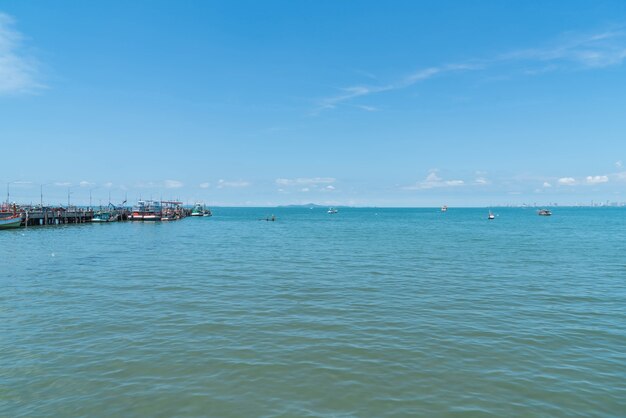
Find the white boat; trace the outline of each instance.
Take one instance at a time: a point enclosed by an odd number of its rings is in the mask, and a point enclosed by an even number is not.
[[[441,212],[447,212],[448,208],[445,204],[444,206],[441,207]]]
[[[0,229],[6,229],[17,228],[21,226],[22,220],[21,215],[11,215],[7,217],[0,218]]]
[[[334,214],[338,213],[338,210],[334,208],[331,207],[327,212],[329,214]]]
[[[490,211],[489,210],[488,219],[491,220],[495,219],[495,215]]]
[[[541,209],[537,212],[539,216],[551,216],[552,214],[552,212],[550,210],[546,209]]]

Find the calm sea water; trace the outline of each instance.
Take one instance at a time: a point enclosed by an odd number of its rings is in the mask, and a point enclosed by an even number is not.
[[[626,416],[626,210],[617,208],[556,208],[552,217],[538,217],[533,209],[497,209],[497,219],[488,222],[486,209],[451,209],[444,214],[435,209],[343,209],[335,216],[321,209],[258,209],[217,208],[212,218],[193,218],[162,224],[137,223],[95,224],[0,231],[0,417],[109,417],[114,416],[211,417],[482,417],[609,417]],[[257,220],[275,213],[276,223]]]

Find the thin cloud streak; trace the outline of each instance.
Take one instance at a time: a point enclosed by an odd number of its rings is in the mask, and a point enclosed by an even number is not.
[[[44,86],[36,81],[37,75],[37,66],[34,59],[26,55],[22,49],[22,36],[18,31],[14,29],[15,21],[11,16],[0,12],[0,95],[18,94],[31,92]]]
[[[316,177],[312,178],[300,178],[292,179],[280,178],[275,180],[276,184],[281,186],[312,185],[314,186],[322,184],[330,184],[334,183],[337,179],[330,177]]]
[[[573,63],[584,69],[594,69],[617,65],[621,65],[626,58],[626,31],[619,29],[584,36],[580,35],[563,38],[552,46],[511,51],[489,59],[473,60],[463,63],[449,64],[421,69],[395,82],[379,86],[366,86],[362,85],[343,88],[341,94],[321,100],[317,112],[335,108],[339,105],[359,98],[381,93],[408,88],[416,84],[447,73],[486,70],[509,62],[522,62],[543,64],[540,69],[525,69],[522,73],[526,75],[537,75],[547,72],[559,70]],[[372,106],[355,105],[355,107],[368,111],[376,108]]]
[[[454,187],[465,186],[465,181],[457,179],[451,180],[444,180],[437,174],[437,170],[432,170],[423,181],[416,183],[415,185],[403,187],[404,190],[423,190],[446,187]]]
[[[621,64],[626,57],[626,33],[622,30],[613,30],[584,36],[580,35],[570,36],[553,46],[515,51],[501,56],[501,60],[525,60],[545,62],[572,62],[587,68],[601,68]]]
[[[338,105],[356,98],[366,96],[373,94],[403,89],[436,76],[443,73],[458,71],[468,71],[482,68],[480,65],[467,63],[468,64],[451,64],[438,67],[430,67],[417,71],[394,83],[382,86],[355,86],[342,89],[343,93],[333,97],[322,100],[318,110],[333,109]],[[377,107],[360,105],[359,108],[368,111],[376,111]]]

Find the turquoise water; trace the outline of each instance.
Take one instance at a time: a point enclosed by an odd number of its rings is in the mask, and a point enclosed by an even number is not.
[[[113,416],[196,417],[418,417],[530,417],[613,417],[626,415],[626,208],[556,208],[552,217],[539,217],[532,209],[497,209],[497,219],[488,222],[486,209],[451,209],[444,214],[435,209],[343,209],[331,216],[322,209],[288,209],[216,208],[212,218],[191,218],[163,224],[124,223],[42,227],[0,232],[2,263],[0,278],[0,417],[109,417]],[[257,220],[275,213],[276,223]]]

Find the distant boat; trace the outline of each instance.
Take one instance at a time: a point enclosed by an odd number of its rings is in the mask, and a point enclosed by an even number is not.
[[[552,212],[550,210],[546,209],[541,209],[537,212],[539,216],[551,216],[552,214]]]
[[[445,204],[444,206],[441,207],[441,212],[447,212],[448,208]]]
[[[207,217],[212,216],[212,214],[210,210],[206,208],[205,208],[204,204],[203,204],[199,202],[195,203],[192,209],[191,216],[202,216]]]
[[[338,210],[334,208],[332,208],[332,207],[328,209],[327,213],[330,214],[334,214],[338,213]]]
[[[94,213],[93,217],[91,221],[93,222],[100,223],[115,222],[118,220],[118,216],[117,212],[113,211],[99,211],[95,213]]]
[[[0,218],[0,229],[6,229],[17,228],[21,226],[22,220],[21,215],[10,215],[10,216],[2,218]]]
[[[491,220],[495,219],[495,215],[490,211],[489,210],[488,219]]]

